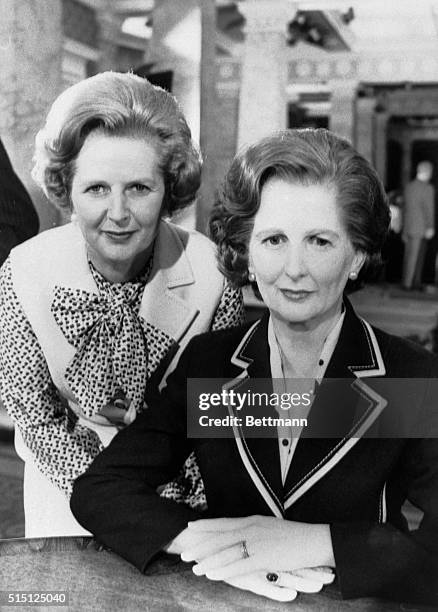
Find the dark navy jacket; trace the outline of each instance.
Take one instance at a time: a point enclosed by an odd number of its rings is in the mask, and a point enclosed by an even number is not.
[[[305,522],[330,524],[338,580],[344,597],[376,596],[406,601],[438,602],[438,439],[423,437],[436,431],[438,410],[437,399],[427,384],[420,385],[421,393],[407,400],[420,436],[409,439],[368,437],[370,432],[379,428],[386,411],[396,415],[398,404],[390,398],[386,403],[359,402],[378,378],[422,378],[434,381],[438,375],[438,358],[412,343],[379,331],[357,316],[347,301],[347,311],[338,342],[326,371],[325,378],[357,379],[358,391],[350,391],[332,409],[343,423],[343,434],[332,439],[312,438],[311,429],[299,441],[284,486],[280,479],[278,440],[239,437],[228,439],[186,439],[186,380],[191,377],[236,380],[241,376],[266,378],[271,376],[267,332],[267,316],[254,324],[231,330],[200,335],[191,341],[161,397],[131,425],[117,435],[109,447],[100,454],[86,473],[76,481],[71,503],[75,517],[106,545],[144,571],[151,558],[200,514],[183,505],[158,497],[156,487],[172,479],[190,452],[195,450],[205,487],[210,517],[239,517],[258,514]],[[406,499],[422,510],[424,517],[418,530],[410,532],[400,509]],[[318,411],[318,392],[309,416]]]

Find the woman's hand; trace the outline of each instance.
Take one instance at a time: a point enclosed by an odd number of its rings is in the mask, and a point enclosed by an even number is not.
[[[195,544],[182,547],[181,558],[185,561],[198,561],[193,570],[196,575],[204,575],[213,580],[229,580],[245,574],[251,574],[260,570],[264,573],[288,572],[302,568],[312,568],[318,566],[335,566],[329,526],[320,524],[309,524],[262,516],[240,518],[206,519],[189,523],[188,530],[198,534],[209,535]]]
[[[213,572],[207,571],[204,575],[213,580],[221,580],[237,588],[255,593],[277,601],[291,601],[296,598],[298,592],[305,592],[312,593],[319,592],[323,586],[332,582],[335,576],[331,568],[321,567],[298,569],[292,571],[280,571],[277,563],[269,568],[251,570],[246,566],[247,573],[235,575],[225,578],[218,576]],[[223,552],[237,547],[242,551],[242,533],[246,532],[248,526],[253,526],[265,522],[265,529],[271,529],[270,522],[279,520],[255,516],[248,519],[222,519],[204,520],[193,522],[169,543],[163,550],[171,554],[180,554],[182,559],[186,561],[194,560],[202,563],[210,558],[206,551]],[[267,574],[276,578],[275,582],[268,580]],[[277,528],[279,524],[275,523],[273,527]],[[194,569],[195,573],[199,574],[198,570]],[[198,563],[194,568],[200,567]]]
[[[187,549],[192,549],[207,541],[208,535],[204,532],[198,531],[188,528],[186,528],[175,537],[168,545],[163,548],[164,551],[170,554],[177,554],[181,555],[182,552]]]
[[[235,587],[243,590],[250,591],[256,594],[278,601],[286,602],[287,601],[292,601],[297,597],[298,591],[292,588],[281,588],[267,581],[263,572],[253,572],[253,573],[240,576],[226,580],[225,582]]]
[[[266,573],[261,571],[257,571],[225,580],[225,582],[237,588],[250,591],[277,601],[290,601],[294,600],[299,592],[315,593],[320,591],[324,585],[333,582],[335,575],[331,568],[307,568],[302,570],[297,570],[293,572],[281,572],[277,574],[278,578],[275,583],[268,581]]]

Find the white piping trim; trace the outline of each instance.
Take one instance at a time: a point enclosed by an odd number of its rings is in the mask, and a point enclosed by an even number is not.
[[[377,367],[364,369],[356,369],[354,366],[350,366],[350,368],[354,373],[356,377],[361,378],[369,377],[378,375],[382,376],[386,374],[386,370],[383,359],[377,339],[369,323],[363,319],[360,319],[365,328],[365,330],[367,333],[367,341],[371,340],[372,348],[374,352],[377,362]]]
[[[380,499],[379,518],[379,522],[382,523],[386,523],[387,521],[387,512],[386,491],[386,481],[382,490]]]
[[[239,353],[244,350],[251,337],[254,330],[259,324],[260,320],[257,320],[249,329],[245,334],[241,341],[231,357],[231,363],[239,367],[246,369],[252,360],[244,360],[239,357]]]
[[[248,456],[248,451],[243,443],[238,427],[234,424],[235,420],[233,418],[233,431],[238,450],[243,463],[250,477],[257,489],[272,512],[277,518],[283,518],[283,515],[278,506],[271,495],[257,472],[253,466]],[[241,374],[231,381],[223,385],[221,389],[230,390],[234,385],[236,386],[245,379],[249,377],[245,369]],[[231,417],[235,417],[236,416],[230,404],[228,405],[228,411]],[[269,483],[265,483],[269,486]]]
[[[251,464],[249,460],[241,439],[239,433],[235,430],[235,438],[239,453],[247,471],[257,489],[272,512],[277,518],[284,518],[278,507],[265,487],[263,483]]]
[[[356,380],[353,384],[361,395],[371,399],[371,407],[358,423],[356,423],[348,435],[341,440],[332,450],[327,457],[331,454],[333,454],[332,458],[325,463],[318,470],[318,466],[325,462],[325,457],[313,470],[313,475],[306,479],[304,483],[288,498],[283,507],[287,509],[308,490],[335,466],[354,446],[374,422],[380,414],[387,404],[387,400],[383,398],[367,385],[359,380]],[[355,437],[349,437],[353,432]]]

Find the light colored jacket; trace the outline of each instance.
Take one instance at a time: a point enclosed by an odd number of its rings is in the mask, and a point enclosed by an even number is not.
[[[224,278],[216,267],[214,243],[198,232],[189,232],[166,221],[161,221],[155,243],[153,265],[142,299],[139,314],[148,322],[175,340],[179,347],[162,379],[174,368],[184,347],[192,336],[208,330],[224,289]],[[98,292],[88,264],[85,241],[79,228],[73,223],[44,232],[14,249],[11,254],[11,261],[14,289],[44,353],[52,379],[55,385],[77,415],[82,416],[79,408],[64,378],[66,368],[73,358],[76,350],[67,340],[56,322],[51,310],[55,286],[79,289],[94,293]]]

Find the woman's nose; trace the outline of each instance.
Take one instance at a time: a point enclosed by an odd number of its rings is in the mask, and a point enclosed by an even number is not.
[[[284,269],[285,272],[289,277],[294,278],[300,277],[306,274],[306,269],[305,254],[304,249],[301,245],[297,245],[289,244],[285,260]]]
[[[120,223],[126,222],[129,218],[130,214],[129,207],[126,196],[122,193],[112,193],[111,197],[109,202],[107,215],[109,219],[115,222]]]

